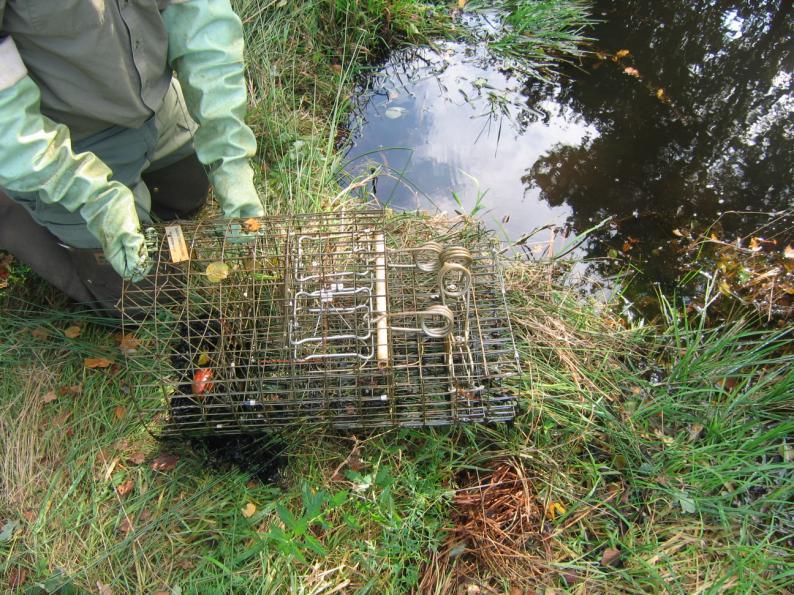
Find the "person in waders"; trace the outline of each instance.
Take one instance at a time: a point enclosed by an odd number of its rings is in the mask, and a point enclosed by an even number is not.
[[[226,217],[257,217],[264,214],[249,162],[257,147],[253,133],[244,122],[246,108],[242,24],[226,0],[0,0],[0,250],[6,250],[68,296],[102,313],[118,316],[116,308],[124,279],[140,282],[151,267],[142,229],[154,221],[190,217],[204,205],[211,185]]]

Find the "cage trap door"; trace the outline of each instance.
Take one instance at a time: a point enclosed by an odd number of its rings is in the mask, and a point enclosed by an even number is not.
[[[386,268],[383,232],[372,226],[356,230],[315,229],[290,234],[287,248],[289,276],[284,303],[287,332],[285,349],[290,361],[289,375],[302,403],[322,404],[322,414],[335,428],[393,425],[392,397],[394,392],[393,377],[388,365],[388,336],[386,304]]]

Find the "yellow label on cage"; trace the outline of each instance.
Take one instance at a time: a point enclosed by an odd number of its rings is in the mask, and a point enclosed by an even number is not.
[[[165,232],[169,247],[172,262],[177,263],[189,260],[189,254],[184,237],[181,226],[177,225],[172,226],[165,226]]]

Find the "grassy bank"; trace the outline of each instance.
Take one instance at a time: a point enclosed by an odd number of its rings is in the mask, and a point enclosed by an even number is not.
[[[565,280],[565,264],[509,263],[508,286],[524,371],[520,417],[511,425],[347,435],[308,430],[270,436],[239,452],[246,467],[208,465],[211,455],[186,443],[159,443],[139,427],[131,401],[136,396],[120,366],[86,368],[86,358],[121,360],[117,336],[35,284],[13,288],[28,304],[4,300],[0,333],[0,583],[5,588],[126,593],[331,592],[505,592],[547,588],[587,591],[785,591],[791,584],[793,518],[790,505],[794,481],[792,337],[790,331],[756,331],[747,320],[707,328],[703,316],[686,317],[672,304],[661,327],[630,326],[601,304],[587,302]],[[344,119],[356,70],[388,43],[456,32],[447,8],[406,1],[264,2],[237,0],[248,36],[252,121],[261,145],[259,182],[273,211],[339,208],[351,197],[339,189],[338,124]],[[287,458],[279,481],[263,484],[255,472],[278,453]]]

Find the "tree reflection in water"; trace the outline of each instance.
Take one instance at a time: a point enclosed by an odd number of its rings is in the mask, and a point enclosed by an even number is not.
[[[578,232],[611,215],[618,225],[599,231],[587,247],[588,257],[603,257],[613,250],[629,249],[647,277],[670,290],[677,276],[676,256],[669,242],[672,229],[694,220],[706,225],[728,211],[777,211],[794,207],[792,166],[794,149],[793,87],[794,46],[792,0],[748,2],[709,0],[624,1],[596,0],[594,15],[605,20],[594,28],[595,48],[609,56],[588,58],[579,68],[567,67],[562,74],[569,80],[558,86],[532,80],[525,89],[528,105],[536,106],[551,95],[598,131],[577,146],[558,145],[531,165],[522,179],[529,189],[537,188],[551,206],[568,205],[572,211],[568,224]],[[725,234],[751,233],[762,221],[748,214],[724,216],[721,223]],[[792,229],[765,230],[767,234],[779,232],[782,240],[791,240]],[[610,58],[625,48],[631,53],[616,62]]]

